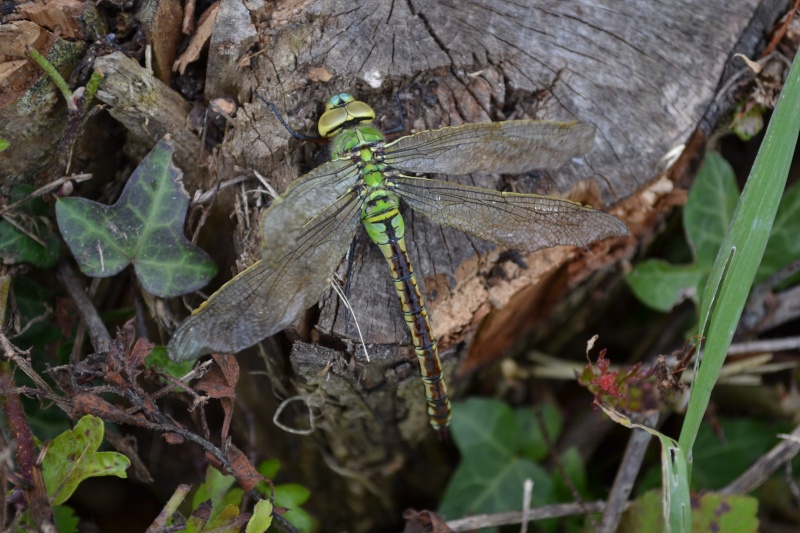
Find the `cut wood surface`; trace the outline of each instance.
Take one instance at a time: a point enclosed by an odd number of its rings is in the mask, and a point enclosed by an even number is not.
[[[652,2],[539,1],[535,2],[480,1],[467,4],[442,2],[316,1],[263,4],[222,2],[209,52],[209,65],[225,65],[219,72],[209,69],[207,87],[246,102],[236,126],[218,152],[218,175],[222,181],[255,168],[281,193],[289,182],[325,160],[327,151],[292,138],[253,92],[276,104],[294,129],[314,136],[323,101],[333,94],[347,91],[376,108],[379,126],[387,130],[399,123],[395,97],[401,90],[406,125],[405,133],[470,122],[524,118],[585,121],[598,127],[593,151],[558,170],[502,178],[490,175],[454,176],[446,179],[493,188],[567,196],[621,216],[636,234],[647,233],[682,196],[669,178],[668,168],[696,131],[706,136],[727,109],[717,94],[729,76],[745,66],[733,62],[734,52],[754,55],[762,37],[788,3],[765,4],[756,0]],[[317,444],[328,450],[327,465],[379,484],[380,472],[404,453],[405,445],[430,435],[410,340],[385,263],[376,247],[362,235],[357,237],[349,298],[372,358],[368,363],[359,347],[353,320],[345,329],[346,309],[332,293],[321,299],[319,315],[308,315],[291,337],[324,344],[295,342],[291,358],[299,389],[322,404]],[[527,255],[525,270],[480,240],[432,223],[406,209],[408,251],[421,284],[448,375],[463,378],[450,384],[456,398],[470,372],[496,360],[541,321],[564,294],[589,274],[632,255],[636,239],[609,240],[582,250],[564,246]],[[238,44],[229,29],[236,19],[243,41]],[[690,162],[698,157],[696,145],[684,156]],[[249,8],[251,21],[242,23],[242,13]],[[237,77],[229,73],[234,63],[240,68]],[[251,48],[252,35],[257,35],[258,50]],[[300,426],[308,415],[303,411],[296,420]],[[381,495],[392,490],[381,483]]]
[[[471,2],[312,0],[221,0],[208,42],[205,100],[232,97],[243,105],[229,116],[224,140],[209,157],[202,139],[189,127],[191,104],[167,83],[178,37],[180,3],[169,3],[168,42],[155,55],[155,74],[120,52],[98,58],[94,65],[105,73],[98,96],[134,137],[152,145],[169,132],[176,141],[176,162],[183,169],[190,194],[245,175],[252,180],[234,195],[228,190],[217,198],[217,210],[237,215],[236,248],[245,251],[237,266],[246,268],[258,254],[257,213],[256,172],[280,193],[295,179],[327,159],[328,149],[293,138],[254,93],[275,104],[294,130],[314,136],[325,99],[345,91],[376,108],[379,128],[390,129],[405,117],[405,134],[464,123],[527,118],[588,122],[598,129],[592,151],[560,168],[516,176],[482,175],[435,177],[488,188],[564,196],[612,212],[627,223],[635,236],[596,243],[585,249],[558,247],[517,258],[464,233],[434,224],[408,208],[405,212],[408,251],[425,298],[454,400],[476,372],[505,356],[511,347],[541,324],[570,290],[584,288],[584,302],[598,270],[619,277],[618,265],[633,256],[638,237],[649,236],[671,207],[680,203],[688,177],[707,136],[728,110],[728,80],[745,65],[734,59],[734,52],[754,57],[762,47],[764,35],[788,6],[788,0],[698,0],[603,2],[592,0],[478,0]],[[425,498],[436,496],[449,470],[430,468],[443,453],[443,446],[432,441],[415,356],[387,268],[379,251],[361,231],[356,238],[351,271],[342,263],[335,275],[343,280],[349,274],[354,320],[333,292],[321,296],[319,308],[306,314],[287,333],[289,344],[276,337],[268,350],[269,377],[273,392],[281,401],[297,392],[308,400],[316,429],[308,439],[276,433],[274,426],[258,425],[267,443],[303,460],[287,467],[307,470],[310,490],[319,498],[327,529],[380,530],[400,513],[394,506],[404,478],[426,486],[401,487]],[[43,98],[23,97],[1,110],[23,121],[37,104],[48,114],[59,97],[51,90]],[[0,124],[0,136],[31,132],[41,136],[52,123],[41,117],[34,129]],[[35,71],[4,51],[6,79]],[[54,142],[48,139],[31,149],[37,164],[52,160]],[[307,427],[308,410],[291,408],[282,424]],[[148,44],[160,37],[156,15],[144,19]],[[27,172],[23,164],[0,157],[15,180]],[[211,223],[203,230],[221,243],[232,238]],[[61,0],[48,5],[68,7],[65,20],[74,21],[73,0]],[[260,416],[269,409],[264,401],[247,411]],[[356,320],[368,349],[369,359],[359,345]],[[50,35],[36,36],[27,29],[30,44]],[[163,2],[149,2],[151,16]]]
[[[402,96],[407,132],[471,122],[517,118],[584,121],[595,125],[598,132],[592,152],[560,169],[502,180],[489,174],[447,178],[463,183],[566,196],[618,214],[635,232],[644,230],[660,198],[672,193],[670,180],[656,181],[700,124],[713,126],[723,109],[716,97],[734,50],[753,55],[757,42],[749,36],[762,33],[777,16],[779,5],[757,14],[758,0],[613,3],[546,1],[525,4],[500,1],[454,4],[434,2],[297,2],[255,9],[250,3],[221,9],[217,27],[227,28],[226,18],[248,7],[262,48],[256,52],[241,46],[241,76],[209,82],[246,102],[254,90],[277,105],[294,129],[313,135],[322,104],[333,93],[346,91],[376,107],[381,128],[393,127],[399,120],[394,98],[399,90],[414,81]],[[583,251],[566,246],[525,256],[528,269],[518,267],[478,239],[436,225],[407,210],[408,245],[445,359],[465,360],[462,341],[472,340],[469,359],[491,362],[532,327],[551,303],[579,280],[633,251],[634,240],[606,241]],[[223,179],[252,168],[268,176],[279,193],[292,180],[325,159],[321,149],[300,144],[288,134],[262,103],[253,101],[219,152],[219,172]],[[361,236],[357,243],[349,296],[367,345],[394,350],[396,364],[408,363],[410,339],[384,263],[378,250]],[[355,327],[345,328],[345,309],[334,296],[323,298],[317,326],[325,342],[356,342]],[[395,412],[395,419],[424,410],[424,403],[418,401]],[[426,430],[423,419],[402,437],[412,440]],[[232,48],[211,46],[209,64],[223,52],[229,56]],[[294,361],[307,360],[297,345]],[[488,334],[472,337],[481,323]],[[320,371],[329,362],[318,360]]]

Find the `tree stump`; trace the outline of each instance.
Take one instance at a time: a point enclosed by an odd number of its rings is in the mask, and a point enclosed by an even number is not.
[[[379,126],[389,129],[400,121],[394,96],[412,83],[402,96],[407,132],[471,122],[525,118],[586,121],[598,127],[594,149],[581,160],[557,170],[522,176],[473,175],[447,178],[461,183],[568,197],[620,215],[636,235],[647,233],[675,201],[669,199],[703,142],[691,144],[680,165],[671,167],[667,156],[689,143],[694,133],[708,134],[727,107],[716,94],[738,67],[733,53],[754,54],[767,30],[789,3],[752,0],[685,0],[669,3],[542,0],[528,3],[484,0],[467,4],[433,2],[321,1],[270,3],[223,0],[210,46],[206,98],[233,96],[245,105],[213,161],[212,174],[222,181],[258,170],[281,193],[290,181],[324,161],[326,153],[294,140],[253,93],[275,103],[295,130],[313,135],[323,102],[333,93],[348,92],[377,109]],[[346,311],[334,295],[322,295],[318,312],[307,314],[291,331],[291,374],[270,376],[276,382],[289,380],[313,402],[318,428],[312,439],[286,436],[299,469],[315,473],[310,487],[329,529],[341,525],[352,531],[375,530],[400,515],[393,496],[420,460],[409,461],[410,450],[432,435],[408,333],[381,254],[362,237],[357,236],[349,296],[371,357],[367,363],[352,325],[345,327]],[[591,273],[632,255],[636,239],[605,241],[582,251],[565,246],[524,256],[525,270],[482,241],[430,222],[406,210],[408,246],[439,342],[447,377],[457,373],[464,383],[472,370],[494,360],[538,322],[557,299]],[[432,492],[448,475],[443,470],[425,472]],[[416,453],[441,454],[438,444]],[[256,250],[257,242],[241,242],[243,250]],[[301,410],[294,421],[299,426],[308,414]],[[280,439],[272,427],[264,440]],[[323,453],[302,453],[316,447]]]

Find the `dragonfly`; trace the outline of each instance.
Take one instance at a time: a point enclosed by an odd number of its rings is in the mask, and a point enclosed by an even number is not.
[[[451,409],[434,333],[406,248],[401,202],[436,223],[457,228],[496,245],[527,252],[560,245],[585,246],[600,239],[629,235],[627,226],[616,217],[569,200],[531,194],[518,194],[462,185],[418,176],[429,173],[459,175],[481,172],[519,174],[542,168],[556,168],[592,149],[596,129],[587,123],[522,120],[467,124],[419,132],[387,143],[384,133],[374,124],[375,110],[346,92],[330,97],[318,122],[319,135],[331,141],[331,160],[293,181],[261,215],[262,258],[225,284],[180,325],[166,347],[169,355],[175,361],[191,360],[207,353],[236,353],[290,326],[306,310],[318,302],[361,225],[386,258],[419,365],[431,427],[442,437],[451,419]]]

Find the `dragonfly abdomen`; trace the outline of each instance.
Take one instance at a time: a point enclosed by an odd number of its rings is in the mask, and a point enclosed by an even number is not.
[[[450,420],[451,413],[446,384],[443,378],[437,345],[422,297],[406,249],[404,237],[404,222],[399,211],[399,200],[393,192],[383,189],[378,189],[368,195],[363,205],[361,218],[370,237],[380,248],[388,264],[405,320],[411,334],[414,351],[419,363],[421,377],[425,391],[428,414],[431,426],[442,436]]]

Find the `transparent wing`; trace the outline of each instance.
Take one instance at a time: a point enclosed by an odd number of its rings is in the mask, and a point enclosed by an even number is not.
[[[355,193],[351,193],[328,207],[297,236],[297,247],[276,260],[273,268],[263,259],[238,275],[218,290],[185,321],[174,334],[167,347],[170,358],[175,361],[191,360],[208,353],[218,352],[235,353],[256,343],[288,326],[304,311],[316,302],[329,285],[329,278],[345,254],[360,222],[359,212],[360,202]]]
[[[280,259],[298,246],[299,238],[305,233],[305,225],[347,192],[356,182],[359,177],[358,168],[352,160],[340,159],[322,165],[293,181],[282,195],[274,200],[261,217],[262,247],[270,253],[264,257],[268,266],[275,267]]]
[[[564,123],[528,120],[518,120],[492,123],[477,123],[426,131],[404,137],[386,145],[384,149],[384,161],[400,171],[422,173],[467,174],[478,171],[502,173],[523,173],[539,168],[557,168],[572,158],[586,153],[593,147],[595,127],[584,123]]]
[[[495,244],[523,251],[532,251],[559,245],[585,246],[594,241],[609,237],[629,235],[629,231],[624,223],[615,217],[568,200],[530,194],[507,193],[474,187],[462,186],[436,180],[403,176],[391,179],[390,187],[411,207],[436,223],[453,227]]]

